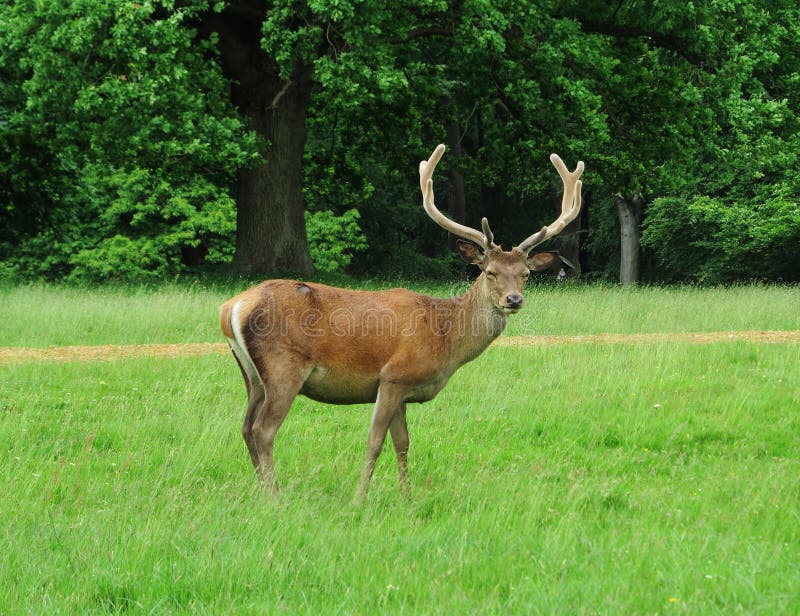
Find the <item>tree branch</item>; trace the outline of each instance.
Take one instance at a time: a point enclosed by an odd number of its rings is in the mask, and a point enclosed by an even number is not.
[[[692,65],[707,69],[709,57],[693,52],[690,48],[690,41],[676,35],[658,32],[638,26],[624,25],[591,20],[579,17],[578,22],[583,32],[597,34],[601,34],[617,38],[636,38],[649,39],[657,46],[670,51],[680,56]]]
[[[405,36],[390,38],[388,43],[395,44],[404,44],[417,39],[435,36],[448,36],[453,34],[453,29],[451,28],[439,26],[426,26],[422,27],[416,28],[408,32]]]

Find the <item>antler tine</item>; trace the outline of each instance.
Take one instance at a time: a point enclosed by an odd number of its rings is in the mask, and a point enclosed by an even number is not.
[[[458,223],[448,218],[438,210],[434,203],[433,181],[432,177],[434,169],[445,151],[445,145],[439,144],[428,160],[421,161],[419,166],[420,180],[420,185],[423,197],[423,205],[426,212],[433,221],[450,233],[457,236],[475,243],[485,251],[493,246],[492,236],[487,236],[476,230]],[[487,222],[482,228],[491,234]]]
[[[577,217],[580,211],[582,199],[581,195],[582,183],[579,179],[584,170],[583,160],[578,162],[575,171],[570,172],[560,157],[556,154],[551,154],[550,159],[561,177],[564,187],[562,200],[561,215],[552,223],[533,234],[518,245],[517,249],[527,255],[533,248],[561,232],[571,222]]]
[[[493,240],[493,233],[489,226],[488,219],[484,216],[481,221],[482,228],[484,237],[486,238],[486,243],[490,249],[498,247]]]

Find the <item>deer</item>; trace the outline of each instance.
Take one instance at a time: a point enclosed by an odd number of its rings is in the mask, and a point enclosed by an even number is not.
[[[481,231],[449,219],[434,204],[433,173],[446,148],[441,144],[418,166],[424,211],[438,225],[458,238],[457,249],[463,260],[480,268],[480,274],[463,295],[446,299],[431,297],[402,288],[376,291],[352,290],[296,280],[269,279],[223,303],[220,312],[221,327],[242,374],[247,389],[247,406],[241,432],[256,473],[268,493],[278,496],[273,454],[275,437],[298,394],[326,404],[374,404],[364,460],[353,502],[364,502],[377,460],[389,432],[395,451],[401,492],[408,495],[408,454],[410,442],[406,418],[406,404],[431,401],[444,387],[457,369],[479,356],[503,331],[510,316],[524,307],[523,288],[531,272],[550,268],[558,257],[552,252],[530,254],[533,248],[561,232],[580,213],[583,161],[571,173],[557,154],[550,157],[564,184],[560,216],[507,251],[497,244],[486,218],[481,219]]]

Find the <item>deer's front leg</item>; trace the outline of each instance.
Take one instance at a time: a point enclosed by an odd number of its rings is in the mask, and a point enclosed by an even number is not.
[[[371,424],[364,465],[353,502],[362,503],[366,497],[376,461],[381,452],[389,427],[396,413],[399,413],[404,406],[403,400],[407,388],[396,384],[382,382],[379,387]]]

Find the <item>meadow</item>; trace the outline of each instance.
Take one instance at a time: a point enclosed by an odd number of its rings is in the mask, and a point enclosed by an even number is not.
[[[674,341],[633,344],[581,344],[491,348],[459,371],[435,401],[409,407],[411,497],[400,496],[392,447],[384,448],[365,506],[350,504],[363,457],[371,409],[368,405],[334,407],[298,397],[276,440],[276,465],[283,492],[277,504],[265,499],[256,482],[239,430],[246,400],[240,374],[230,356],[125,359],[94,363],[37,361],[0,365],[0,516],[5,521],[0,538],[0,613],[388,613],[543,613],[800,613],[800,345],[729,341],[702,345]],[[247,285],[175,285],[159,287],[107,287],[87,289],[39,285],[0,288],[0,346],[218,342],[217,305]],[[642,288],[550,285],[528,288],[526,306],[507,329],[511,335],[676,332],[800,329],[800,288],[774,286]],[[417,289],[444,296],[465,286],[424,285]]]

